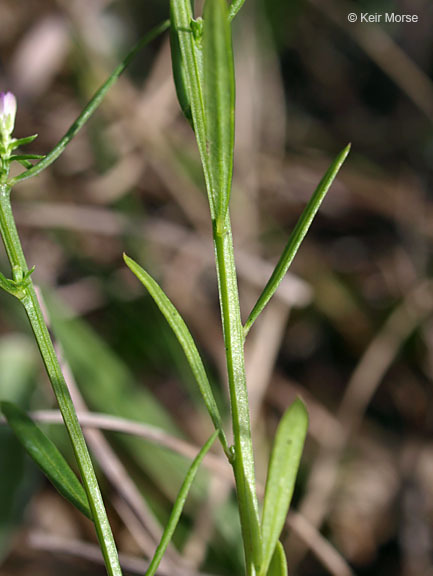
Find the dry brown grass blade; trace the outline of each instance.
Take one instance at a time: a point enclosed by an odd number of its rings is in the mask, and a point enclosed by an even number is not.
[[[34,531],[29,533],[28,538],[28,542],[33,549],[54,554],[87,560],[102,565],[103,561],[98,547],[85,541],[62,537],[44,532]],[[125,554],[120,553],[119,557],[122,568],[126,571],[133,574],[141,575],[145,574],[149,563],[141,558]],[[180,576],[214,576],[207,573],[194,571],[187,569],[181,570],[179,567],[176,573]],[[160,566],[157,574],[161,576],[173,576],[172,567],[166,567]]]

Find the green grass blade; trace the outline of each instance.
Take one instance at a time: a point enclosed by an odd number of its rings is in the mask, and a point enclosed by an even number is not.
[[[201,358],[195,343],[183,319],[175,307],[155,280],[139,265],[125,254],[124,259],[126,264],[142,284],[144,285],[166,319],[181,345],[198,385],[208,411],[216,430],[218,430],[221,442],[226,454],[230,454],[226,438],[222,428],[222,420]]]
[[[28,416],[15,405],[8,402],[1,402],[0,407],[9,425],[17,438],[34,461],[40,468],[60,494],[70,502],[86,516],[92,520],[92,516],[85,491],[79,480],[55,445]]]
[[[262,520],[262,531],[263,555],[260,576],[266,575],[286,519],[295,484],[296,477],[300,462],[308,425],[308,414],[302,401],[298,398],[285,412],[278,427],[274,442],[269,464],[265,493]]]
[[[63,137],[44,159],[39,162],[30,169],[22,173],[10,180],[9,184],[12,188],[16,183],[27,179],[40,173],[57,159],[62,153],[69,143],[89,119],[102,102],[106,94],[111,87],[117,80],[134,58],[137,52],[169,28],[170,22],[167,20],[157,26],[142,38],[128,54],[123,61],[113,72],[106,82],[101,86],[87,105]]]
[[[287,576],[288,572],[286,556],[282,544],[278,541],[266,576]]]
[[[327,171],[311,198],[299,219],[277,264],[269,280],[251,312],[244,327],[244,334],[247,335],[251,327],[274,294],[292,262],[304,238],[307,233],[318,210],[322,202],[345,160],[350,150],[350,143],[336,158]]]
[[[226,0],[206,0],[204,9],[203,44],[204,76],[204,99],[207,130],[207,140],[211,177],[212,190],[216,214],[217,226],[222,230],[230,197],[233,167],[234,141],[235,107],[235,86],[234,67],[231,32],[231,28],[228,18],[228,9]]]
[[[202,448],[194,460],[181,487],[175,502],[168,522],[158,546],[146,572],[146,576],[154,576],[178,523],[187,497],[200,465],[204,457],[207,453],[218,435],[217,429],[210,437]]]

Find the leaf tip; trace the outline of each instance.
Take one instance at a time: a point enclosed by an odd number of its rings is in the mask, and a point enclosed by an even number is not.
[[[352,144],[350,141],[345,148],[344,148],[342,152],[343,160],[345,160],[348,155],[349,154],[351,150]]]
[[[126,264],[130,269],[131,267],[131,265],[135,262],[125,253],[127,252],[123,252],[123,259]]]
[[[306,417],[307,421],[309,421],[309,415],[307,407],[305,401],[299,396],[298,395],[292,405],[292,409],[302,414]]]

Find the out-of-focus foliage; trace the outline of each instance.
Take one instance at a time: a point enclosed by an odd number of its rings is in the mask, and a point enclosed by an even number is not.
[[[34,471],[26,459],[24,451],[10,431],[3,427],[0,431],[0,559],[3,559],[8,551],[13,530],[16,530],[22,520],[24,508],[35,489],[36,483]],[[33,376],[35,368],[35,355],[30,342],[26,337],[11,335],[0,338],[0,358],[1,392],[2,398],[17,401],[28,407],[29,400],[33,393]]]

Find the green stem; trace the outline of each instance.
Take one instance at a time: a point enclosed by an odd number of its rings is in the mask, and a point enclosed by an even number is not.
[[[250,425],[250,419],[244,360],[244,344],[243,329],[241,321],[238,290],[229,213],[227,212],[224,230],[220,232],[214,222],[214,241],[225,346],[226,354],[231,406],[234,444],[234,457],[232,462],[236,483],[244,545],[247,572],[248,576],[253,576],[260,563],[261,549],[260,525],[255,483],[254,461]]]
[[[71,440],[83,483],[88,499],[101,549],[103,554],[108,574],[112,576],[121,576],[122,572],[120,566],[116,547],[92,463],[67,385],[54,349],[31,278],[28,278],[23,289],[23,294],[20,298],[26,311],[40,351],[67,430]],[[23,274],[27,272],[28,268],[14,220],[10,202],[10,187],[0,184],[0,231],[12,269],[20,269]]]

